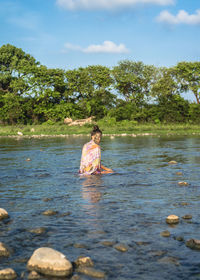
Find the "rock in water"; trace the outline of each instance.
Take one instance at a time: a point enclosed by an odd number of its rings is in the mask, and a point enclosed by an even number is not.
[[[5,219],[3,218],[8,218],[8,214],[6,210],[2,208],[0,208],[0,220]]]
[[[67,276],[71,274],[72,272],[72,266],[71,262],[66,259],[65,255],[51,248],[46,247],[42,247],[34,251],[33,255],[31,257],[28,262],[27,267],[28,269],[32,271],[33,270],[46,275],[53,276]]]
[[[84,274],[88,276],[90,276],[96,278],[103,278],[105,277],[105,273],[103,272],[90,267],[80,266],[77,271],[80,273]]]
[[[169,231],[167,230],[162,232],[159,234],[163,237],[169,237],[171,235]]]
[[[170,161],[169,160],[168,164],[176,164],[178,163],[174,160]]]
[[[7,269],[0,270],[0,279],[2,280],[6,279],[4,280],[12,280],[17,278],[17,274],[16,273],[13,269],[9,268],[5,268]]]
[[[94,264],[90,257],[84,257],[80,256],[80,258],[79,256],[75,262],[74,262],[76,267],[83,266],[91,267],[95,265]]]
[[[57,214],[59,212],[52,210],[47,210],[45,211],[41,214],[48,216],[52,216]]]
[[[178,186],[188,186],[189,184],[187,182],[181,181],[177,183],[180,185]]]
[[[170,215],[166,218],[166,222],[169,224],[175,224],[179,223],[179,217],[175,215]]]
[[[6,247],[4,243],[0,242],[0,256],[7,257],[11,256],[10,255],[9,251]]]
[[[186,246],[192,249],[199,250],[200,250],[200,240],[195,239],[191,239],[186,242]]]
[[[115,249],[121,252],[127,252],[128,251],[128,247],[126,245],[122,244],[116,244],[114,247]]]

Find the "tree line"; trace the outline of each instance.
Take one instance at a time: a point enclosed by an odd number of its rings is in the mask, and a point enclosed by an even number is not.
[[[63,122],[64,118],[69,117],[75,119],[93,116],[97,119],[108,118],[112,118],[116,121],[127,120],[131,120],[137,122],[151,122],[155,123],[178,122],[183,122],[200,123],[200,62],[180,62],[173,67],[156,67],[153,65],[146,65],[142,62],[137,62],[128,60],[120,61],[116,66],[109,68],[105,66],[97,65],[89,66],[71,70],[48,68],[40,63],[32,56],[26,53],[21,49],[9,44],[0,47],[0,122],[3,124],[31,124]],[[194,94],[196,102],[190,102],[182,97],[182,93]]]

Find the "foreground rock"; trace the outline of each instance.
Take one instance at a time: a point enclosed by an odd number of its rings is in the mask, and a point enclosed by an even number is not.
[[[0,270],[0,279],[2,280],[6,279],[8,280],[12,280],[17,278],[17,274],[16,273],[13,269],[9,268],[5,268],[7,269]]]
[[[40,273],[51,276],[69,276],[72,272],[72,266],[71,262],[69,262],[63,254],[51,248],[45,247],[42,248],[36,249],[28,262],[27,266],[28,270],[32,271],[33,270]]]
[[[0,256],[5,257],[9,257],[10,255],[9,251],[4,243],[0,242]]]
[[[0,208],[0,220],[3,220],[4,218],[8,218],[9,215],[8,214],[6,210],[2,208]]]
[[[187,241],[186,242],[186,246],[192,249],[199,250],[200,250],[200,240],[195,239],[191,239]]]
[[[90,267],[80,266],[77,270],[78,272],[86,275],[89,276],[96,278],[103,278],[105,277],[105,273],[103,272]]]
[[[179,223],[179,217],[175,215],[169,215],[166,219],[166,223],[171,224],[175,224]]]

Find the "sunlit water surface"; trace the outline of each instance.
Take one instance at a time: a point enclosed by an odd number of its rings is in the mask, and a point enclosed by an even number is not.
[[[34,139],[0,139],[0,207],[8,211],[10,218],[0,222],[0,242],[4,242],[11,250],[11,257],[0,259],[0,269],[11,267],[15,270],[21,279],[21,273],[26,272],[25,276],[27,280],[26,264],[35,249],[46,246],[56,249],[65,254],[70,261],[74,261],[79,255],[90,256],[95,264],[95,268],[102,270],[106,273],[106,279],[135,279],[139,280],[172,279],[200,279],[200,251],[191,250],[186,246],[184,241],[177,241],[175,237],[182,236],[185,241],[191,238],[200,239],[200,139],[196,137],[116,137],[112,139],[104,137],[101,144],[103,164],[114,169],[114,174],[100,176],[80,177],[78,173],[82,147],[85,142],[89,141],[88,137],[70,137],[66,138]],[[123,253],[118,251],[113,247],[106,247],[101,241],[112,241],[116,243],[122,243],[128,246],[128,251]],[[166,224],[165,219],[170,213],[180,216],[180,223],[176,226],[172,227]],[[38,235],[29,231],[42,226],[46,229],[45,233]],[[54,216],[43,216],[42,212],[49,209],[59,212]],[[170,231],[171,237],[163,237],[159,234],[165,230]],[[181,187],[177,184],[181,180],[189,183],[188,187]],[[187,214],[192,214],[192,220],[185,220],[181,217]],[[168,165],[169,160],[177,160],[177,165]],[[81,279],[93,279],[82,274]],[[184,175],[177,175],[176,172],[182,172]],[[32,161],[25,161],[28,157]],[[182,202],[188,203],[185,207]]]

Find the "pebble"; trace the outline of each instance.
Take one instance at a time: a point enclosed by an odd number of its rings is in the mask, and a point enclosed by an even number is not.
[[[72,280],[77,280],[81,279],[79,275],[76,274],[74,275],[69,279]]]
[[[90,257],[85,257],[81,256],[77,258],[74,263],[76,267],[83,266],[91,267],[95,265],[94,264]]]
[[[185,206],[190,205],[189,203],[185,202],[181,202],[180,204],[181,206]]]
[[[192,215],[188,214],[185,215],[181,218],[186,219],[192,219]]]
[[[31,159],[29,158],[27,158],[26,161],[31,161]]]
[[[17,278],[17,274],[16,273],[13,269],[9,268],[4,269],[0,270],[0,279],[2,280],[6,279],[4,280],[12,280]]]
[[[56,215],[58,212],[58,211],[51,210],[47,210],[45,211],[41,214],[48,216]]]
[[[174,238],[176,240],[181,242],[185,240],[184,239],[182,236],[178,236]]]
[[[35,271],[31,271],[28,276],[28,280],[33,280],[42,278],[40,277],[42,276]]]
[[[8,218],[9,215],[8,214],[6,210],[2,208],[0,208],[0,220],[3,220],[4,218]]]
[[[43,227],[39,227],[41,228],[37,228],[29,230],[29,232],[37,234],[42,234],[46,232],[46,229]]]
[[[93,269],[95,268],[80,266],[77,271],[80,273],[84,274],[88,276],[90,276],[96,278],[103,278],[105,277],[105,273],[99,270]]]
[[[112,247],[115,243],[116,242],[110,241],[102,241],[101,244],[108,247]]]
[[[169,231],[167,230],[162,232],[159,234],[163,237],[169,237],[171,235]]]
[[[128,251],[128,247],[126,245],[122,244],[116,244],[114,247],[115,249],[121,252],[127,252]]]
[[[139,241],[135,242],[135,243],[140,246],[143,245],[143,246],[151,244],[148,242],[142,241]]]
[[[150,252],[151,256],[158,257],[162,256],[166,254],[166,251],[152,251]]]
[[[51,198],[44,198],[43,201],[46,202],[51,201],[53,199]]]
[[[168,164],[176,164],[178,163],[174,160],[170,161],[169,160]]]
[[[72,246],[74,246],[74,248],[82,248],[87,249],[88,247],[84,244],[76,243]]]
[[[35,250],[34,252],[27,264],[27,266],[28,270],[32,271],[36,271],[36,272],[51,276],[58,276],[62,277],[71,275],[72,271],[72,265],[70,261],[61,253],[51,248],[45,247]]]
[[[199,250],[200,250],[200,240],[195,239],[191,239],[187,241],[186,242],[186,246],[192,249]]]
[[[179,223],[179,217],[175,215],[169,215],[166,219],[166,223],[171,224],[175,224]]]
[[[189,184],[187,182],[181,181],[177,183],[180,185],[178,186],[188,186]]]
[[[183,173],[181,172],[176,172],[176,175],[183,175]]]
[[[166,257],[168,256],[164,257],[158,260],[159,263],[162,263],[173,264],[177,266],[181,265],[180,264],[177,258],[173,257]]]
[[[3,257],[9,257],[10,255],[9,250],[7,249],[5,244],[1,242],[0,243],[0,256]]]

